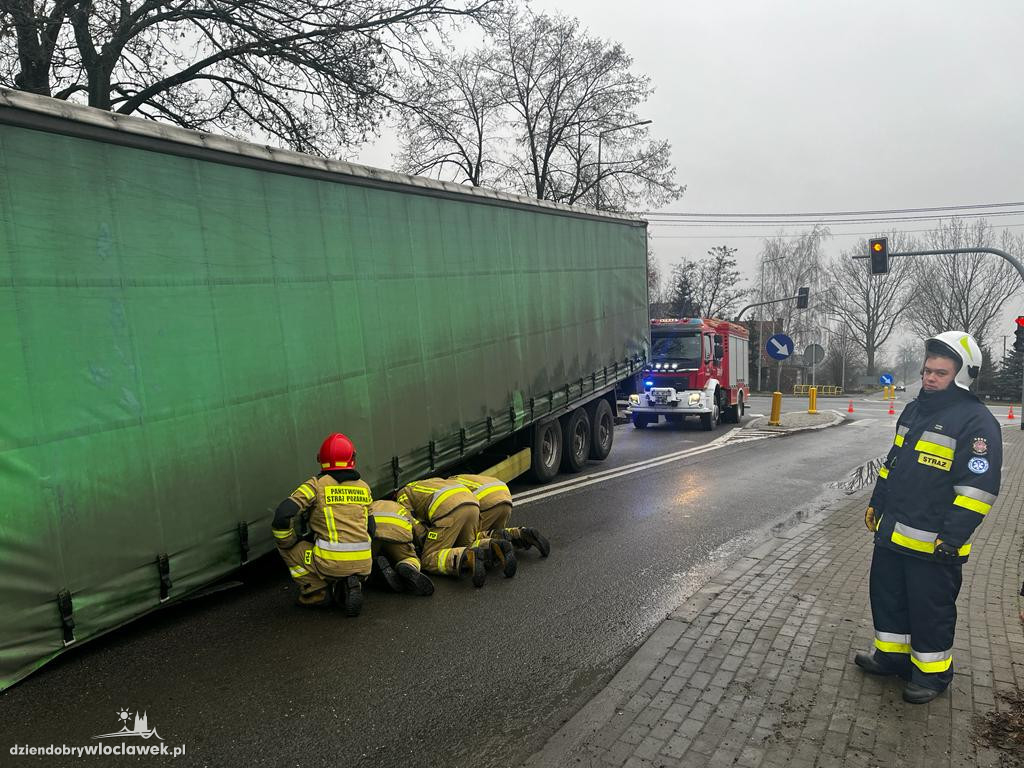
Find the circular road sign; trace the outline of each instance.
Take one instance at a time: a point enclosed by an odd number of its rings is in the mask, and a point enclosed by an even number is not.
[[[825,351],[823,347],[817,344],[811,344],[804,350],[804,364],[808,366],[815,366],[823,361],[825,357]]]
[[[880,384],[887,386],[892,384],[894,379],[893,374],[885,373],[880,376],[879,380]]]
[[[785,334],[780,333],[772,336],[768,339],[765,347],[768,355],[774,359],[781,361],[793,354],[794,348],[793,340]]]

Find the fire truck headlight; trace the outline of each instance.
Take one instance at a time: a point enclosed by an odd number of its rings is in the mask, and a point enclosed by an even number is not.
[[[631,394],[629,397],[629,401],[630,405],[636,405],[636,406],[640,405],[640,399],[639,395],[635,394]]]
[[[699,404],[701,400],[701,394],[696,392],[689,394],[688,403],[691,407]]]

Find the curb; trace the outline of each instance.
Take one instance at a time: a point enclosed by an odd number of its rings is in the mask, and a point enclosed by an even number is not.
[[[821,412],[832,414],[832,420],[826,423],[795,427],[773,426],[768,425],[766,421],[769,417],[764,416],[758,417],[742,428],[744,429],[755,429],[768,432],[791,433],[819,430],[836,426],[848,420],[847,415],[835,410]]]

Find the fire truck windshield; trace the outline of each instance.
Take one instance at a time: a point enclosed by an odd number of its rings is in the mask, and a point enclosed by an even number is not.
[[[677,334],[655,333],[652,337],[652,359],[663,360],[667,359],[699,366],[701,359],[701,342],[700,335],[695,333]]]

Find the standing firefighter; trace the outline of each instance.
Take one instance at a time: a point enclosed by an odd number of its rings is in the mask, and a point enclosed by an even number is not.
[[[434,585],[428,577],[421,572],[421,562],[415,549],[413,532],[414,522],[410,512],[397,502],[386,500],[376,500],[369,506],[369,513],[374,525],[372,548],[376,565],[381,575],[390,587],[397,592],[408,591],[416,595],[429,596],[434,592]]]
[[[449,479],[464,486],[472,492],[480,504],[480,523],[477,538],[479,544],[493,538],[509,540],[516,548],[528,549],[535,545],[542,557],[547,557],[550,551],[550,545],[547,539],[534,528],[524,527],[508,528],[513,506],[512,495],[507,485],[499,479],[485,475],[461,474]]]
[[[439,478],[431,478],[408,484],[398,491],[397,502],[411,511],[422,526],[422,542],[421,555],[423,568],[426,572],[454,576],[470,573],[475,587],[481,587],[486,581],[486,564],[490,558],[489,549],[474,544],[480,520],[480,508],[477,499],[461,484]],[[515,564],[509,543],[504,541],[511,559],[511,574],[514,574]]]
[[[358,616],[362,605],[361,581],[372,572],[371,539],[368,527],[368,508],[372,501],[370,489],[355,468],[355,450],[351,440],[339,433],[333,433],[324,440],[317,457],[322,471],[299,485],[291,495],[280,503],[274,515],[272,530],[278,548],[300,590],[298,603],[305,606],[329,605],[332,598],[343,605],[346,616]],[[308,527],[314,538],[312,543],[300,538],[294,528],[297,521]]]
[[[898,420],[895,441],[880,472],[864,521],[874,536],[875,544],[870,573],[870,596],[875,633],[874,654],[858,653],[854,661],[867,672],[881,675],[898,674],[908,681],[902,695],[909,703],[924,703],[935,698],[953,679],[952,653],[956,620],[955,602],[961,586],[961,568],[971,550],[970,536],[991,508],[999,491],[1003,443],[998,422],[969,390],[982,364],[982,353],[974,338],[965,332],[949,331],[927,339],[920,396],[906,407]]]

